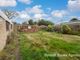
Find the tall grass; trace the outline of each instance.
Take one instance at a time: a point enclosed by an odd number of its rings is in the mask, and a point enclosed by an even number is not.
[[[74,58],[68,57],[62,58],[55,56],[57,57],[49,57],[51,56],[47,57],[46,58],[45,54],[53,54],[57,53],[64,54],[80,54],[80,46],[79,48],[80,44],[80,43],[69,43],[63,40],[58,36],[60,34],[47,32],[43,31],[45,32],[41,31],[40,32],[25,34],[27,33],[20,33],[20,48],[21,56],[22,60],[63,60],[61,59],[68,60],[66,59],[71,60],[79,59],[75,57]]]

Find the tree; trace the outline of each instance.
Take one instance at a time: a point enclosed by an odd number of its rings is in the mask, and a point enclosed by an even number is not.
[[[51,21],[47,21],[43,19],[42,19],[38,21],[38,25],[43,25],[47,26],[50,25],[54,25]]]
[[[39,23],[36,21],[34,21],[34,25],[37,25]]]
[[[9,19],[11,19],[18,16],[18,13],[15,11],[13,11],[5,9],[3,10],[2,10],[6,15]]]
[[[71,22],[75,22],[80,21],[76,18],[73,18],[69,21]]]
[[[29,25],[34,25],[34,23],[32,19],[31,19],[28,21]]]
[[[27,25],[27,22],[23,22],[22,25]]]

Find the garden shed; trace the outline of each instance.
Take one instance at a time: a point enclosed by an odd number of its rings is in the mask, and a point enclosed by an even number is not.
[[[13,29],[13,22],[12,24],[11,20],[9,20],[7,16],[6,17],[5,13],[0,10],[0,49],[1,51],[4,47],[6,43],[7,37],[11,32]]]

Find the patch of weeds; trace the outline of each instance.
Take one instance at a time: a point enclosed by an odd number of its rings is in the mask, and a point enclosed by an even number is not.
[[[70,58],[72,57],[59,58],[61,57],[49,57],[51,56],[47,57],[43,55],[45,54],[53,54],[57,53],[64,54],[70,54],[68,53],[73,54],[79,54],[80,52],[80,46],[79,48],[80,44],[78,43],[69,43],[61,39],[60,37],[63,37],[59,35],[61,34],[55,33],[53,33],[40,31],[40,32],[31,33],[27,34],[26,33],[22,33],[18,34],[20,35],[20,51],[22,60],[75,60],[80,58],[74,57]],[[29,36],[33,39],[31,39],[26,36]],[[55,36],[57,37],[54,37]]]

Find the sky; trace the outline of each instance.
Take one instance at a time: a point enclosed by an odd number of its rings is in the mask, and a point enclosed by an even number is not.
[[[40,19],[50,20],[51,21],[55,23],[68,22],[70,19],[75,17],[76,18],[80,19],[80,0],[0,0],[0,9],[7,9],[17,11],[19,14],[20,15],[13,19],[13,20],[19,23],[21,23],[25,21],[28,21],[29,19],[33,19],[37,21]]]

